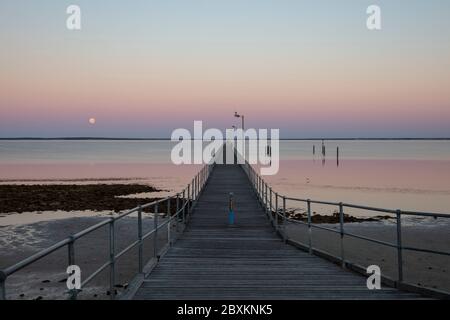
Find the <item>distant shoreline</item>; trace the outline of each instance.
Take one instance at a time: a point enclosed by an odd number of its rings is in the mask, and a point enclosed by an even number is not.
[[[96,140],[105,141],[172,141],[170,138],[128,138],[106,137],[55,137],[51,138],[37,137],[11,137],[7,138],[0,138],[0,141],[18,141],[22,140],[35,141],[45,140],[52,141],[58,140],[69,141],[92,141]],[[417,138],[419,137],[411,138],[329,138],[326,137],[322,138],[280,138],[281,141],[319,141],[323,140],[332,141],[446,141],[450,140],[450,137],[436,138]]]

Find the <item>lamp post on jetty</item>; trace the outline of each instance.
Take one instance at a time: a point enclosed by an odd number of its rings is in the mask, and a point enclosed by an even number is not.
[[[242,130],[246,129],[244,127],[244,115],[240,115],[236,112],[235,111],[234,117],[239,118],[241,118],[241,126]]]

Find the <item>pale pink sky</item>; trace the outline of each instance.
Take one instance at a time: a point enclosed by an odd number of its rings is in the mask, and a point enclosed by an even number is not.
[[[189,0],[196,10],[178,1],[170,6],[158,0],[150,6],[141,0],[132,6],[123,1],[80,1],[83,14],[83,29],[76,33],[65,29],[65,2],[43,1],[40,5],[8,0],[2,1],[3,23],[0,33],[2,48],[0,55],[0,137],[23,136],[93,136],[168,137],[175,127],[192,127],[192,120],[204,120],[207,126],[225,128],[238,123],[232,116],[235,110],[246,115],[248,127],[280,128],[282,137],[435,137],[450,136],[450,46],[450,24],[439,1],[420,2],[412,1],[410,8],[404,8],[399,1],[380,1],[384,17],[383,31],[371,32],[365,28],[365,4],[352,0],[343,5],[328,1],[306,2],[301,7],[292,0],[274,7],[275,1],[250,1],[245,5],[237,1],[210,3]],[[98,120],[93,127],[87,122],[92,116]]]

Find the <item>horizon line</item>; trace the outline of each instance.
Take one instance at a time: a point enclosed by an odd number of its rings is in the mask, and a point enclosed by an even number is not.
[[[139,137],[135,138],[121,137],[79,137],[73,136],[75,137],[0,137],[0,141],[11,140],[120,140],[126,141],[135,140],[144,140],[153,141],[157,140],[164,141],[171,141],[171,138],[155,137]],[[437,137],[433,138],[421,137],[346,137],[348,138],[342,137],[335,138],[325,137],[316,137],[302,138],[298,137],[296,138],[279,138],[279,140],[450,140],[450,137]],[[202,139],[196,139],[192,138],[188,140],[204,140]]]

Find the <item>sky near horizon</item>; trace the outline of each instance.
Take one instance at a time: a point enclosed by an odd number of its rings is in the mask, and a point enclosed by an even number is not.
[[[228,128],[239,123],[233,116],[235,110],[245,115],[246,127],[261,128],[279,128],[282,138],[334,137],[450,137],[450,1],[444,0],[347,0],[343,1],[327,0],[177,0],[132,1],[118,0],[43,0],[37,1],[15,0],[0,0],[0,137],[24,137],[98,136],[109,137],[169,137],[174,128],[192,129],[194,120],[203,120],[205,127]],[[366,9],[371,3],[381,6],[382,31],[369,31],[366,27]],[[80,5],[82,30],[72,32],[66,28],[66,8],[72,4]],[[96,118],[95,124],[89,124],[89,118]]]

